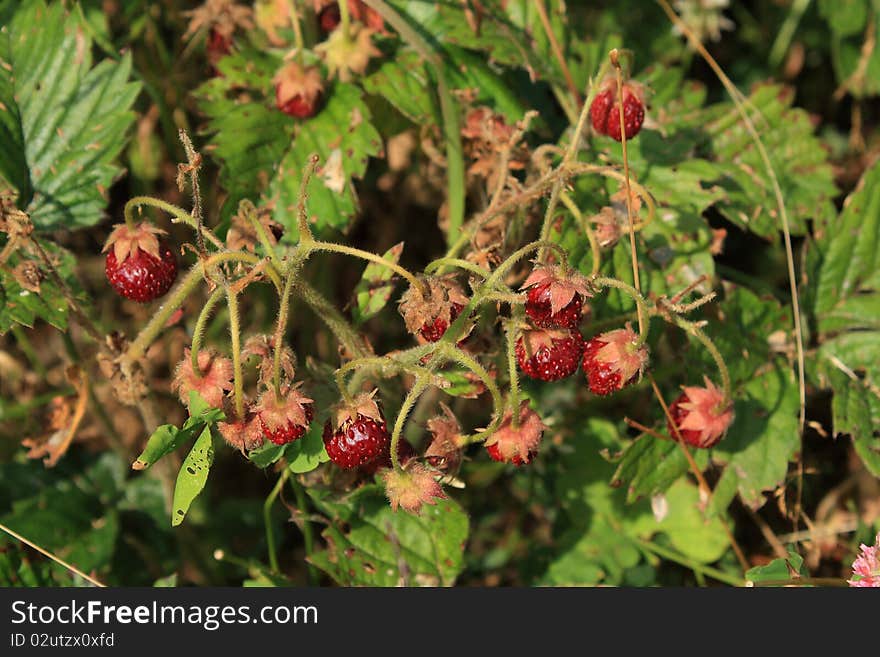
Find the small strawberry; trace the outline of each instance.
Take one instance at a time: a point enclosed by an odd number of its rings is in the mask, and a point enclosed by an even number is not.
[[[341,14],[338,2],[329,2],[317,11],[317,18],[319,26],[322,32],[328,34],[337,28],[341,20]]]
[[[323,93],[324,83],[318,67],[303,67],[295,62],[289,62],[278,71],[273,80],[275,85],[276,107],[288,115],[302,119],[312,117],[316,112]]]
[[[207,349],[200,350],[198,354],[198,372],[194,371],[192,361],[190,349],[185,349],[183,358],[176,368],[172,383],[172,389],[177,391],[181,402],[189,406],[189,392],[195,390],[212,407],[221,409],[227,392],[233,390],[233,364],[228,358],[222,357],[217,353]]]
[[[636,376],[641,374],[647,364],[649,356],[647,348],[639,343],[639,336],[628,324],[626,328],[609,331],[596,336],[586,343],[583,353],[583,368],[586,374],[590,390],[597,395],[608,395],[632,383]]]
[[[373,399],[374,393],[358,395],[351,403],[343,403],[338,406],[332,419],[326,423],[323,433],[324,445],[331,460],[341,468],[349,469],[364,465],[376,459],[389,450],[390,440],[385,419],[379,406]]]
[[[469,301],[460,286],[451,277],[429,277],[423,279],[423,286],[412,286],[402,295],[399,308],[408,330],[413,334],[419,333],[427,342],[436,342],[443,336],[451,323],[455,321]]]
[[[732,403],[723,394],[709,379],[705,378],[706,387],[692,386],[685,386],[682,393],[669,407],[669,412],[682,439],[687,444],[700,448],[710,448],[717,444],[725,435],[734,418]],[[677,438],[672,422],[666,422],[671,437]]]
[[[519,367],[529,377],[547,382],[556,381],[570,376],[576,372],[580,363],[583,347],[583,339],[577,328],[564,328],[562,329],[541,329],[524,331],[517,341],[515,349]]]
[[[233,418],[228,422],[218,422],[217,427],[226,442],[243,453],[256,448],[263,444],[264,437],[259,416],[246,408],[245,418]]]
[[[140,303],[150,302],[165,294],[175,281],[177,274],[176,258],[166,242],[157,236],[165,234],[162,230],[146,222],[142,222],[131,227],[127,224],[120,224],[114,227],[102,250],[107,253],[105,264],[106,277],[115,291],[124,297]]]
[[[401,470],[386,470],[382,476],[385,484],[387,496],[394,511],[400,507],[407,511],[418,515],[423,504],[435,505],[438,499],[445,499],[446,496],[437,480],[438,473],[431,468],[419,462],[413,462]]]
[[[499,428],[486,440],[485,445],[489,455],[494,461],[511,463],[517,466],[528,463],[537,454],[543,432],[547,428],[541,419],[530,407],[528,401],[524,399],[519,408],[518,426],[514,427],[512,423],[513,415],[510,409],[506,411]]]
[[[434,468],[444,473],[453,475],[458,472],[463,456],[459,441],[463,435],[459,422],[452,412],[445,404],[441,403],[443,414],[427,420],[427,428],[433,437],[424,454],[424,460]]]
[[[565,270],[559,265],[538,265],[531,273],[520,288],[527,291],[526,313],[539,328],[576,327],[581,320],[581,312],[584,299],[592,296],[587,279],[579,273]]]
[[[277,445],[283,445],[301,438],[306,432],[314,414],[312,404],[313,400],[303,395],[294,387],[286,386],[280,398],[276,394],[274,388],[270,387],[260,397],[254,409],[259,418],[264,437]]]
[[[618,141],[622,141],[622,136],[618,98],[618,86],[615,77],[609,77],[601,86],[590,108],[591,121],[594,129],[597,133],[607,135]],[[635,137],[641,129],[645,117],[644,100],[644,93],[641,85],[631,82],[624,82],[623,88],[624,126],[627,140]]]

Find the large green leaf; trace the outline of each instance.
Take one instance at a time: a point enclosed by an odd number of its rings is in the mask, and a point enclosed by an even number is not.
[[[328,573],[334,580],[343,585],[391,586],[452,586],[463,567],[464,546],[468,536],[468,518],[459,505],[451,500],[441,500],[434,506],[424,506],[419,516],[402,511],[393,512],[379,486],[364,486],[344,500],[329,504],[321,500],[321,494],[310,491],[318,506],[328,510],[337,518],[324,533],[329,548],[312,554],[309,561]],[[339,525],[345,522],[347,531]]]
[[[725,438],[713,450],[713,459],[727,464],[718,486],[725,494],[716,493],[715,502],[720,509],[726,507],[733,493],[738,492],[744,503],[756,508],[766,503],[764,492],[775,488],[784,482],[790,460],[800,446],[798,423],[799,395],[794,374],[790,370],[775,366],[743,387],[743,396],[737,399],[734,406],[735,418]]]
[[[117,62],[105,60],[92,67],[91,40],[75,15],[69,14],[63,3],[52,3],[47,7],[41,0],[24,3],[0,33],[0,149],[0,173],[19,193],[19,207],[27,211],[36,229],[74,228],[93,225],[99,221],[106,204],[106,191],[121,171],[113,162],[125,144],[127,131],[135,117],[131,107],[141,86],[130,81],[131,55],[125,55]]]

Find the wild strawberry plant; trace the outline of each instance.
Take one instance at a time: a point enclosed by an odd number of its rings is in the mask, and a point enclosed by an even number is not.
[[[210,0],[197,6],[27,1],[0,3],[0,302],[0,431],[6,438],[0,472],[0,522],[12,545],[36,544],[69,565],[35,559],[22,547],[0,553],[4,583],[43,584],[96,580],[122,584],[335,582],[344,585],[789,583],[870,582],[869,548],[880,468],[878,365],[878,172],[865,139],[873,52],[849,48],[869,20],[850,7],[848,23],[826,6],[755,9],[781,35],[771,44],[744,27],[761,21],[723,3],[616,3],[593,7],[544,0],[437,3],[414,0]],[[829,108],[807,94],[817,75],[803,63],[805,48],[833,61],[839,95],[854,98],[848,144]]]

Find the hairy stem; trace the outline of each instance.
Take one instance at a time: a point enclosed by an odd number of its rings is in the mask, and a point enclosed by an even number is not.
[[[243,375],[242,370],[240,320],[237,293],[231,289],[226,288],[229,313],[229,318],[233,367],[234,400],[237,419],[243,419],[245,415],[244,408]]]
[[[639,327],[639,337],[638,346],[642,345],[647,340],[649,325],[648,319],[649,315],[647,304],[641,293],[632,286],[616,279],[604,277],[599,277],[592,280],[593,285],[600,287],[610,287],[621,290],[633,299],[637,307],[637,315]]]
[[[270,569],[276,573],[280,572],[277,556],[277,551],[275,543],[274,531],[271,520],[271,511],[273,506],[285,483],[289,477],[289,471],[286,467],[279,477],[270,493],[264,502],[263,509],[263,514]]]
[[[191,344],[191,360],[193,372],[199,375],[201,374],[198,362],[198,357],[206,326],[214,307],[225,294],[224,288],[217,288],[208,298],[205,304],[199,314],[193,333]]]
[[[284,334],[287,326],[292,285],[296,277],[293,271],[288,271],[286,276],[283,290],[281,294],[276,328],[274,339],[273,382],[276,399],[281,400],[281,389],[280,384]]]
[[[423,375],[418,377],[403,402],[397,416],[392,432],[390,448],[392,465],[395,470],[399,471],[401,468],[397,451],[403,428],[407,417],[420,396],[430,384],[430,378]]]
[[[385,267],[398,274],[410,283],[410,285],[427,293],[425,284],[404,268],[376,254],[356,248],[328,242],[314,242],[308,246],[308,251],[320,251],[341,253],[362,259]]]
[[[341,344],[355,357],[363,357],[371,354],[358,333],[354,330],[337,309],[314,288],[302,279],[298,279],[294,286],[294,290],[313,311],[321,318]]]

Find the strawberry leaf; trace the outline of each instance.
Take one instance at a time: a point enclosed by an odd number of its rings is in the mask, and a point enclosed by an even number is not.
[[[91,40],[78,19],[61,3],[46,5],[41,1],[22,3],[12,20],[0,30],[0,127],[0,175],[18,191],[18,206],[27,212],[37,230],[69,229],[94,225],[100,221],[106,204],[106,190],[123,171],[113,162],[125,144],[125,136],[136,116],[130,109],[141,87],[130,80],[132,58],[127,54],[117,62],[105,60],[92,67]]]

